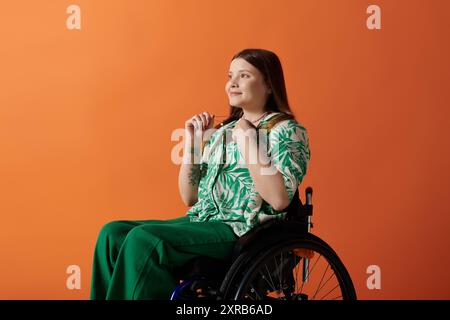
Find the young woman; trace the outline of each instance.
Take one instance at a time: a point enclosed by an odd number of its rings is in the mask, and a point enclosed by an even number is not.
[[[232,58],[225,90],[230,104],[230,116],[214,128],[214,116],[206,112],[194,116],[185,122],[185,145],[183,159],[179,174],[179,188],[182,200],[190,208],[185,216],[167,220],[112,221],[103,226],[98,238],[94,255],[91,294],[91,299],[168,299],[177,282],[173,275],[175,270],[197,256],[204,256],[225,260],[231,253],[237,239],[258,224],[272,218],[283,218],[285,214],[283,210],[288,206],[304,176],[310,159],[309,143],[306,129],[296,121],[289,107],[281,63],[275,53],[261,49],[244,49]],[[203,141],[201,148],[195,148],[197,137]]]

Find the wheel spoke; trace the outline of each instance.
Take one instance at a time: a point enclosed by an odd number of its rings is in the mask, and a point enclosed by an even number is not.
[[[308,280],[314,269],[322,255],[319,255],[315,261],[312,267],[308,272],[307,278],[304,280]],[[300,291],[300,293],[302,293],[303,287],[305,283],[305,281],[302,281],[302,285]],[[303,263],[305,263],[305,258],[303,258]]]
[[[267,264],[265,264],[265,268],[267,272],[267,273],[269,276],[269,278],[271,286],[272,289],[275,290],[275,286],[272,278],[271,275],[270,271],[268,269]]]
[[[334,272],[333,274],[328,277],[328,278],[324,283],[319,290],[319,292],[322,288],[326,287],[325,286],[328,282],[333,276],[334,274],[335,276]]]
[[[316,290],[313,295],[312,299],[314,299],[316,296],[318,292],[321,288],[321,285],[326,273],[327,273],[329,266],[329,264],[327,264],[327,266],[318,285]],[[327,282],[329,279],[328,277]]]
[[[301,282],[297,280],[301,278],[299,278],[299,272],[301,269],[301,261],[305,258],[300,258],[299,262],[297,263],[295,268],[297,269],[295,277],[296,280],[295,285],[295,289],[294,287],[295,292],[298,292],[298,286],[300,286],[296,284]]]
[[[320,300],[323,300],[324,298],[338,287],[339,287],[339,282],[334,288],[329,291],[323,296],[322,297]]]
[[[263,271],[260,271],[260,273],[262,276],[262,277],[264,280],[269,286],[269,288],[273,288],[271,289],[275,290],[275,286],[273,285],[274,284],[268,281],[266,276],[261,272]],[[269,274],[270,276],[270,273]]]

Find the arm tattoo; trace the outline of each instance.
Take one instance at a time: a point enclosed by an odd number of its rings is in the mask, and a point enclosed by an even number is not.
[[[189,184],[192,186],[198,186],[201,175],[200,165],[193,165],[188,175],[189,180]]]

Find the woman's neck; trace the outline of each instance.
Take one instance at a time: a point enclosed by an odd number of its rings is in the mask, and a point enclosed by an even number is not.
[[[260,110],[254,111],[244,110],[243,108],[243,118],[255,124],[256,123],[260,122],[264,117],[266,115],[271,112],[264,110]]]

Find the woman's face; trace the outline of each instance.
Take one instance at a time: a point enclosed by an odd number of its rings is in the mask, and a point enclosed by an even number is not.
[[[230,105],[250,110],[259,110],[264,108],[269,92],[269,90],[260,71],[245,60],[241,58],[236,58],[231,63],[228,78],[225,89],[228,96]]]

